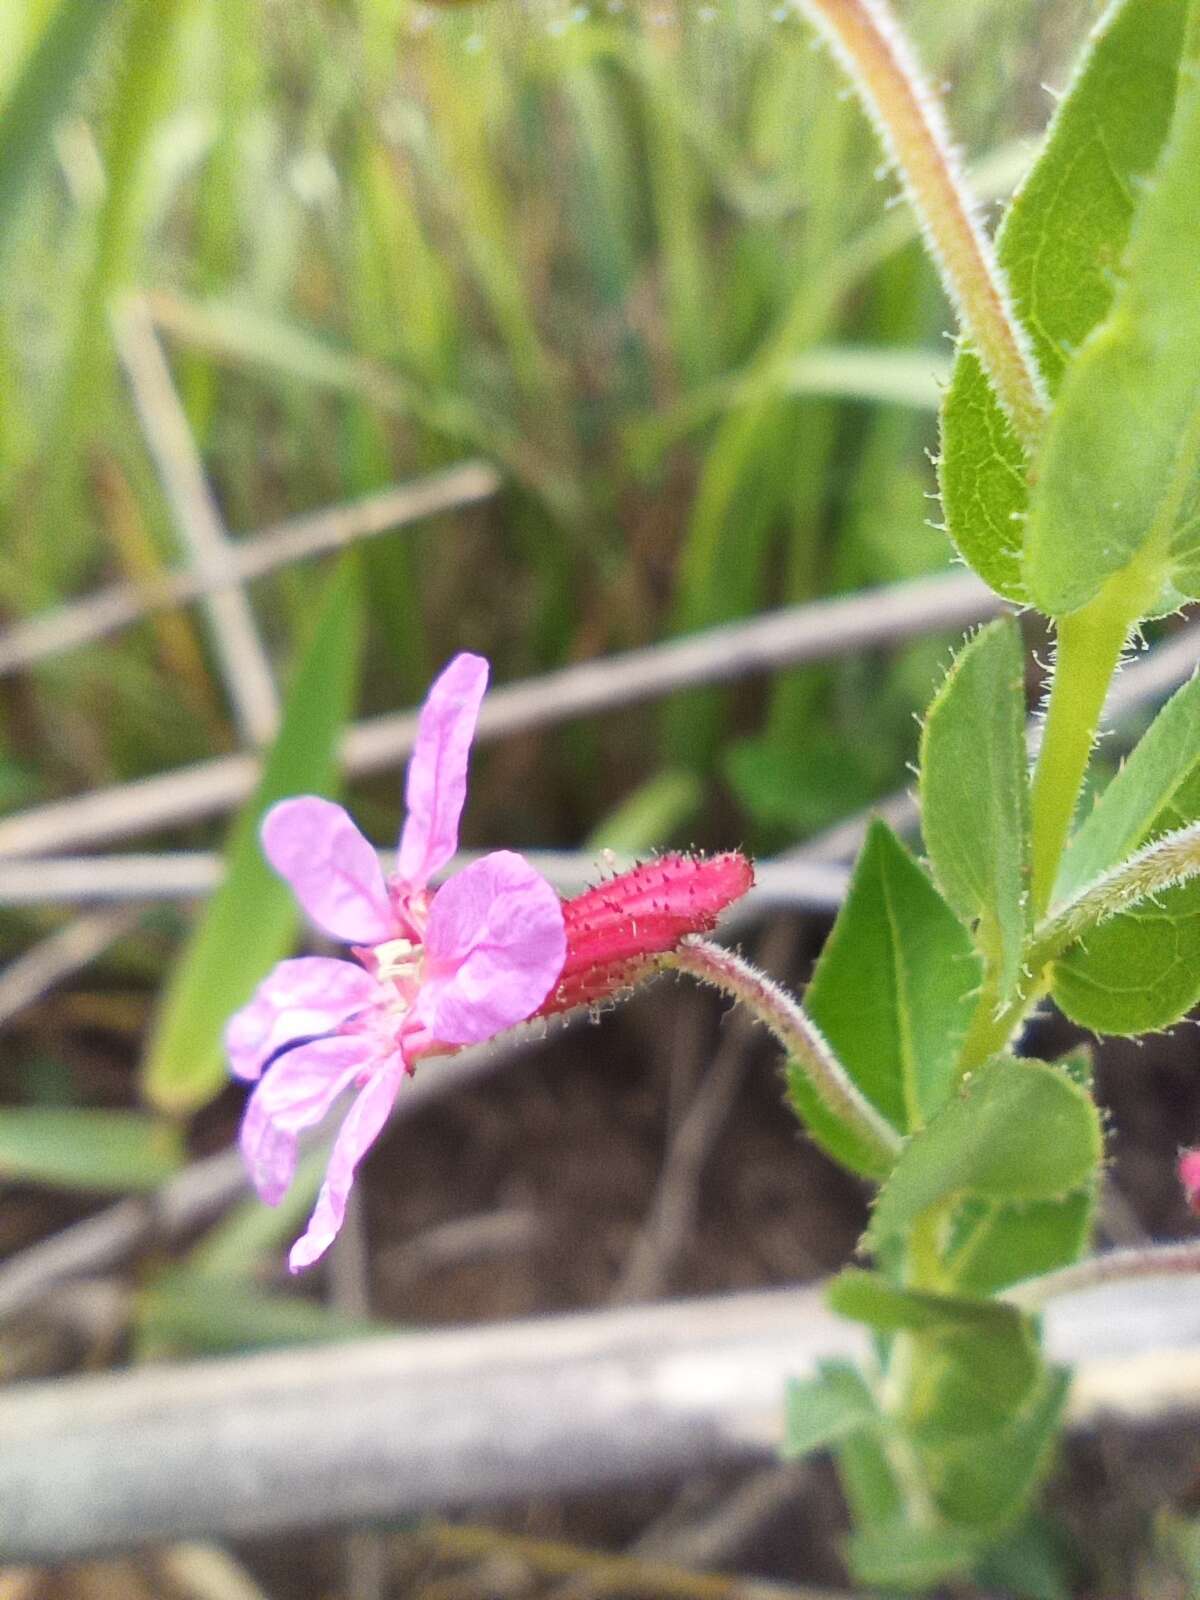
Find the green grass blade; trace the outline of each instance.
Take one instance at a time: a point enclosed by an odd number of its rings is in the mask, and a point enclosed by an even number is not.
[[[0,110],[0,264],[20,217],[22,200],[47,147],[54,124],[64,111],[76,84],[88,64],[101,29],[116,8],[115,0],[60,0]]]
[[[109,1193],[153,1190],[181,1166],[184,1154],[178,1130],[144,1114],[119,1111],[43,1108],[0,1109],[0,1180]]]
[[[300,792],[328,794],[336,785],[338,738],[354,704],[361,614],[356,564],[348,558],[331,590],[287,700],[281,730],[269,755],[259,787],[234,826],[226,852],[227,876],[203,915],[167,987],[143,1068],[143,1092],[152,1105],[172,1113],[187,1113],[205,1104],[219,1091],[226,1077],[221,1034],[231,1013],[248,1000],[256,984],[287,951],[295,934],[297,915],[290,891],[270,870],[259,847],[258,824],[266,809],[280,799]]]

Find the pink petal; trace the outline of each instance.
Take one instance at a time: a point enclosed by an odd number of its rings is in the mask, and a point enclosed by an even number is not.
[[[283,801],[273,807],[263,821],[261,833],[264,850],[272,866],[287,881],[310,919],[323,931],[347,943],[374,944],[396,937],[398,930],[376,853],[341,806],[316,797],[304,796]]]
[[[436,1039],[452,1045],[480,1042],[532,1015],[551,990],[562,971],[566,948],[561,901],[549,883],[520,855],[500,850],[463,869],[438,890],[431,904],[425,944],[425,979],[415,1005],[416,1016]]]
[[[326,1176],[305,1233],[294,1245],[289,1256],[290,1271],[297,1272],[310,1265],[324,1253],[342,1226],[349,1191],[360,1161],[378,1136],[388,1119],[404,1074],[403,1061],[398,1054],[381,1064],[353,1103],[335,1140]]]
[[[383,998],[381,988],[367,972],[353,963],[326,958],[310,957],[280,962],[258,987],[250,1001],[229,1019],[224,1038],[233,1074],[247,1081],[257,1080],[266,1062],[286,1044],[330,1032],[355,1013]]]
[[[263,1201],[275,1205],[282,1197],[294,1174],[297,1157],[297,1134],[320,1121],[340,1094],[352,1083],[357,1075],[372,1064],[375,1046],[364,1036],[338,1036],[317,1040],[288,1052],[262,1078],[248,1101],[240,1132],[240,1145],[253,1183]]]
[[[420,714],[418,730],[406,778],[406,818],[398,845],[397,875],[409,888],[424,889],[433,874],[452,857],[457,847],[459,821],[465,801],[469,752],[489,674],[488,663],[482,657],[462,652],[455,656],[432,685]]]

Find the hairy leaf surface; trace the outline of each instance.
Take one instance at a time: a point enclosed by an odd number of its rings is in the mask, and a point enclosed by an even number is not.
[[[997,236],[997,254],[1006,273],[1016,312],[1028,332],[1049,392],[1056,393],[1067,359],[1107,311],[1113,294],[1113,272],[1123,253],[1133,217],[1138,179],[1152,168],[1170,123],[1183,29],[1185,0],[1127,0],[1112,7],[1098,26],[1052,122],[1041,155],[1009,207]],[[971,347],[963,344],[942,412],[940,486],[950,536],[969,563],[999,592],[1015,600],[1027,599],[1022,563],[1023,520],[1027,499],[1025,455]]]
[[[964,922],[982,921],[980,943],[992,958],[1002,991],[1007,992],[1016,979],[1029,924],[1029,800],[1024,728],[1023,656],[1019,629],[1013,619],[1001,619],[979,632],[960,652],[930,706],[921,741],[922,822],[926,847],[939,887]]]

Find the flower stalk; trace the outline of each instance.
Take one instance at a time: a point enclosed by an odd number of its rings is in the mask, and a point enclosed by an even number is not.
[[[857,1088],[816,1025],[792,996],[734,952],[695,937],[685,939],[677,949],[661,957],[660,966],[685,972],[745,1005],[774,1035],[789,1058],[799,1062],[826,1107],[872,1149],[884,1165],[892,1164],[902,1145],[901,1137]]]
[[[1047,408],[1044,386],[1032,348],[1012,308],[1001,268],[979,222],[936,98],[921,73],[905,39],[882,0],[796,0],[799,6],[829,43],[854,84],[884,146],[898,170],[947,291],[1021,442],[1028,451],[1040,440]]]

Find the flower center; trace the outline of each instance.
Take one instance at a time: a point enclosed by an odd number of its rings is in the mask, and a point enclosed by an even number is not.
[[[405,938],[398,938],[375,946],[371,950],[375,976],[381,982],[390,982],[403,989],[419,981],[424,952],[423,946]]]

